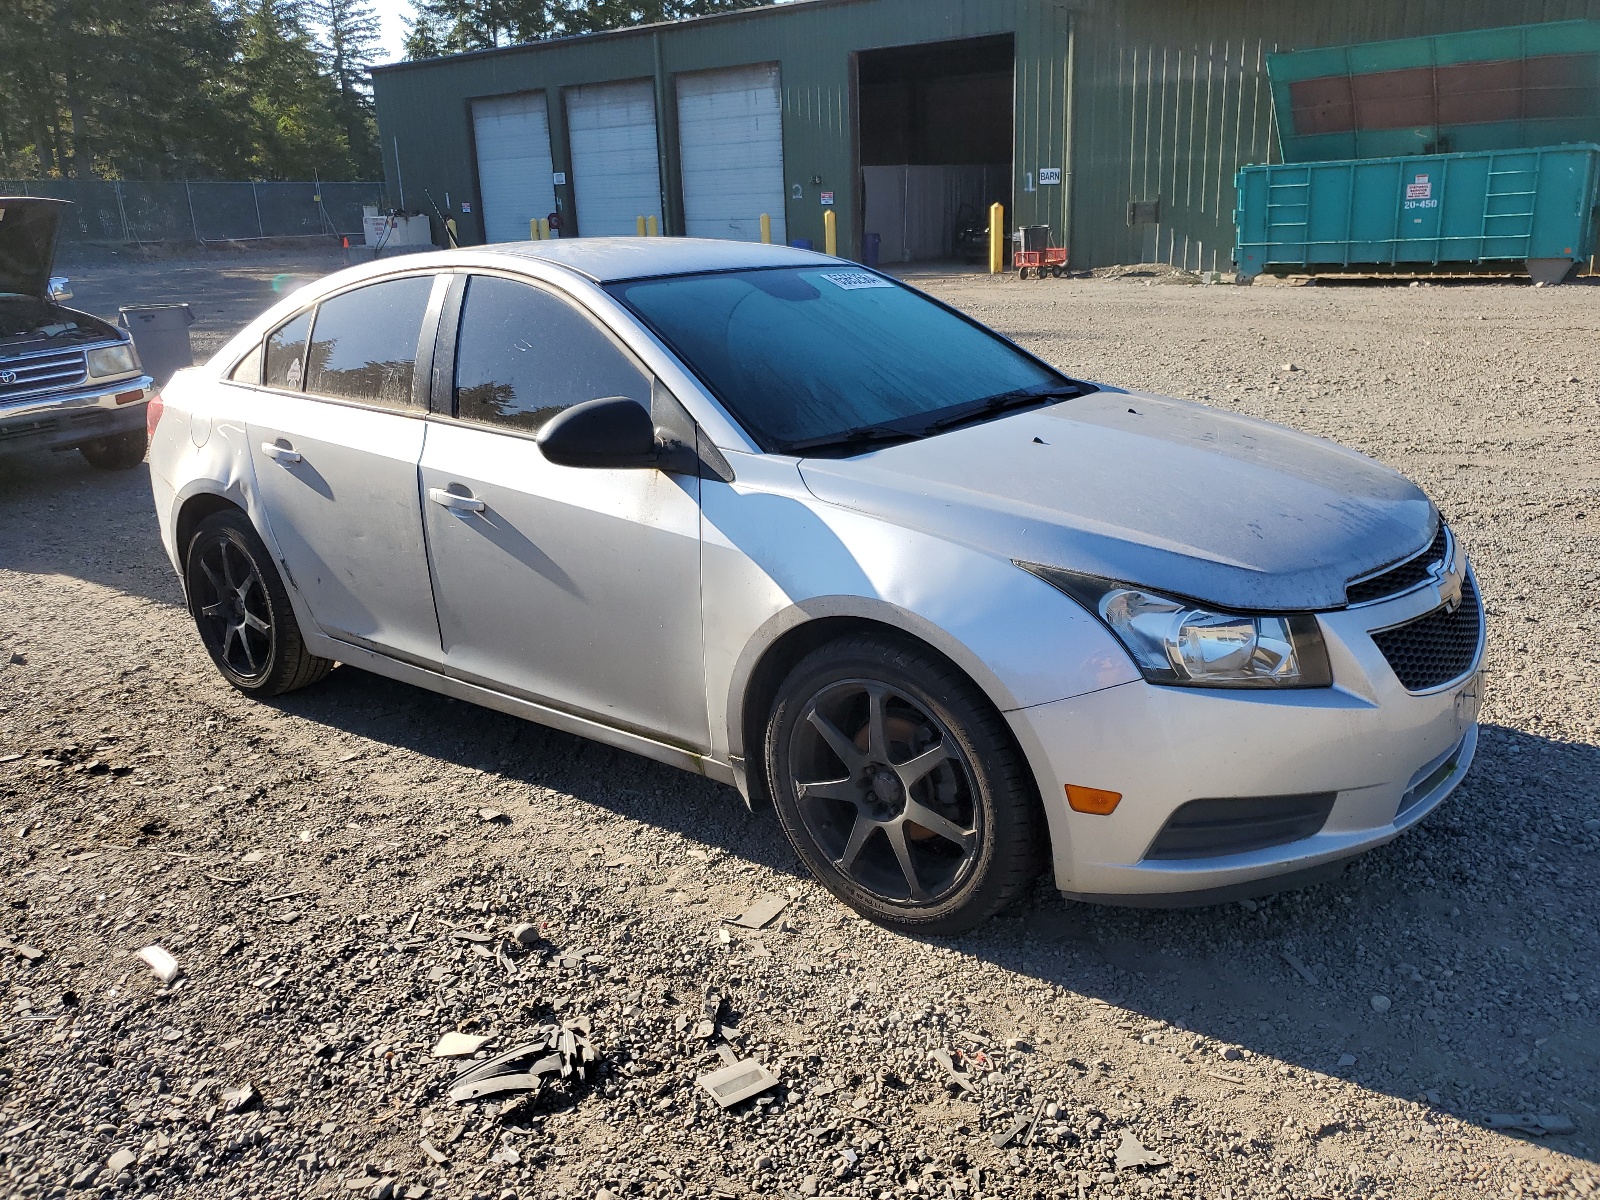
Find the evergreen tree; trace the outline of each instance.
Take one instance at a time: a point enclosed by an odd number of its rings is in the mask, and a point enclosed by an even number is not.
[[[379,56],[380,22],[371,5],[364,0],[310,0],[309,11],[320,32],[325,68],[338,90],[340,123],[345,133],[348,152],[358,175],[364,177],[381,173],[381,161],[377,148],[376,122],[367,76],[368,69]]]

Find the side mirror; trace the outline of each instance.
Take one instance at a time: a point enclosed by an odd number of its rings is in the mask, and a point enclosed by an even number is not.
[[[50,300],[59,302],[71,299],[73,295],[69,278],[62,276],[54,276],[49,278],[48,285],[48,295]]]
[[[655,468],[660,463],[653,421],[649,412],[639,403],[624,397],[610,397],[583,402],[566,409],[543,426],[536,439],[546,458],[557,465],[584,468],[625,469]]]

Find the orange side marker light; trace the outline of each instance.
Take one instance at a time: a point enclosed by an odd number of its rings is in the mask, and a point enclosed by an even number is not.
[[[1122,799],[1121,793],[1067,783],[1065,789],[1069,805],[1076,812],[1098,815],[1111,815]]]

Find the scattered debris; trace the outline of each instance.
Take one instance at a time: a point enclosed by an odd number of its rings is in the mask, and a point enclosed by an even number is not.
[[[778,1083],[778,1077],[754,1059],[746,1059],[720,1068],[695,1080],[696,1084],[710,1094],[724,1109],[768,1090]]]
[[[1308,967],[1294,955],[1285,949],[1281,954],[1284,961],[1303,979],[1309,984],[1314,987],[1320,986],[1318,979]]]
[[[1008,1146],[1030,1126],[1030,1116],[1023,1115],[1018,1117],[1006,1128],[992,1135],[991,1140],[996,1149],[1003,1149]]]
[[[778,916],[787,906],[790,901],[785,897],[770,893],[757,898],[743,914],[730,920],[730,924],[753,930],[761,930]]]
[[[19,943],[12,948],[15,955],[30,962],[36,961],[43,957],[44,951],[30,945]]]
[[[148,965],[163,984],[170,984],[177,977],[181,970],[179,963],[171,953],[159,945],[150,945],[138,951],[138,957]]]
[[[472,1064],[455,1077],[448,1095],[453,1101],[464,1102],[512,1092],[538,1092],[548,1076],[580,1080],[588,1079],[599,1056],[590,1039],[592,1028],[588,1018],[579,1018],[540,1029],[533,1040],[482,1062]]]
[[[1577,1126],[1571,1118],[1563,1115],[1549,1114],[1518,1113],[1514,1114],[1489,1114],[1486,1124],[1489,1129],[1511,1132],[1521,1132],[1533,1136],[1575,1134]]]
[[[436,1165],[442,1166],[448,1164],[450,1158],[434,1145],[432,1141],[427,1138],[422,1138],[419,1143],[419,1147],[428,1158]]]
[[[441,1036],[431,1053],[436,1058],[466,1057],[475,1053],[484,1045],[491,1040],[490,1036],[472,1035],[450,1030]]]
[[[1211,1070],[1208,1070],[1203,1073],[1209,1077],[1238,1086],[1246,1086],[1246,1081],[1229,1075],[1223,1072]]]
[[[1146,1148],[1131,1131],[1124,1130],[1118,1147],[1115,1154],[1115,1167],[1117,1171],[1142,1167],[1157,1168],[1169,1165],[1169,1160],[1157,1153]]]
[[[1357,1065],[1357,1059],[1355,1055],[1348,1053],[1340,1054],[1337,1064],[1337,1068],[1349,1068]]]
[[[1392,1005],[1391,1000],[1386,996],[1379,994],[1371,997],[1370,1004],[1373,1011],[1380,1014],[1388,1012]]]
[[[260,1095],[253,1084],[247,1083],[240,1087],[223,1091],[220,1097],[221,1111],[225,1114],[247,1111],[259,1102]]]
[[[976,1091],[969,1073],[957,1069],[951,1056],[947,1050],[940,1048],[931,1051],[929,1057],[946,1072],[946,1086],[953,1086],[968,1093]]]
[[[510,930],[510,936],[513,941],[526,948],[534,947],[541,939],[536,926],[525,922],[517,925]]]
[[[478,818],[485,823],[496,824],[510,824],[510,817],[498,810],[487,808],[478,809]]]

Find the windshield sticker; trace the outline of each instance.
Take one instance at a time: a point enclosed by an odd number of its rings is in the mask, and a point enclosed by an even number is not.
[[[853,271],[823,273],[821,277],[843,290],[849,291],[879,288],[893,288],[894,284],[887,280],[867,272]]]

